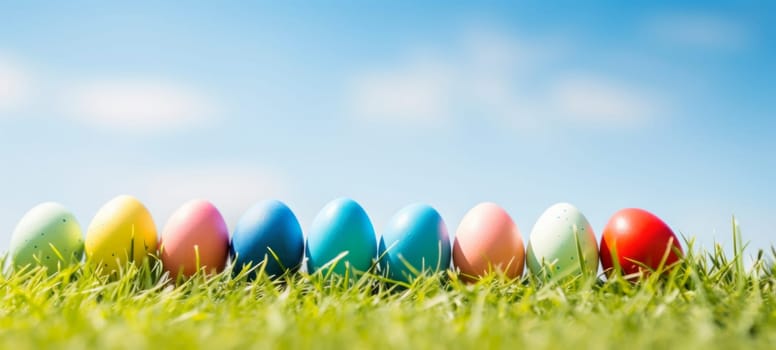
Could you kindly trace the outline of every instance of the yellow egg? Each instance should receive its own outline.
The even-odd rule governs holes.
[[[97,213],[88,228],[85,241],[85,250],[88,261],[101,267],[104,273],[112,273],[126,267],[127,263],[140,263],[157,250],[157,231],[151,215],[145,206],[136,198],[127,195],[123,195],[115,198],[104,205]]]

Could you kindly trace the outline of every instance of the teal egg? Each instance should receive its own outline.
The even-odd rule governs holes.
[[[308,272],[313,273],[332,268],[334,273],[344,275],[349,266],[352,270],[363,272],[371,267],[377,252],[377,245],[374,228],[367,214],[359,204],[351,199],[345,198],[339,198],[327,204],[316,217],[309,232],[305,251]]]
[[[83,256],[84,242],[81,227],[73,214],[60,204],[51,202],[47,202],[39,205],[27,212],[17,225],[12,235],[10,247],[10,254],[13,265],[17,268],[28,266],[45,266],[50,273],[58,270],[58,267],[65,267],[80,262]]]
[[[434,272],[448,268],[450,264],[451,250],[449,235],[444,221],[438,212],[430,206],[423,204],[413,204],[402,209],[390,220],[380,239],[379,248],[380,266],[390,279],[398,281],[408,282],[419,274],[428,271]]]

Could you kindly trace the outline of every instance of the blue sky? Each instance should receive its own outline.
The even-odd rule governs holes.
[[[480,201],[495,201],[509,210],[525,237],[543,210],[556,202],[569,201],[586,213],[598,235],[610,216],[621,207],[641,207],[656,213],[677,230],[709,246],[713,241],[730,242],[730,218],[735,213],[750,244],[764,248],[774,243],[773,228],[776,131],[776,30],[773,6],[765,2],[734,6],[672,2],[664,4],[589,5],[533,3],[395,2],[388,4],[345,2],[310,4],[293,2],[252,4],[206,2],[184,5],[140,1],[122,5],[72,1],[56,5],[32,1],[0,5],[0,239],[0,249],[5,250],[16,222],[28,209],[42,201],[57,200],[73,210],[85,228],[98,208],[115,195],[126,193],[139,197],[151,209],[160,229],[174,209],[190,198],[208,198],[222,210],[231,228],[241,213],[257,200],[275,198],[290,204],[306,230],[322,205],[339,196],[349,196],[363,204],[380,232],[394,212],[412,202],[426,202],[438,208],[452,233],[466,211]]]

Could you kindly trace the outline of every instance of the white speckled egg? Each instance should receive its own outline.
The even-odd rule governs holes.
[[[545,210],[535,224],[531,232],[527,249],[527,264],[532,274],[545,277],[561,277],[569,275],[577,275],[582,273],[595,274],[598,266],[598,248],[596,238],[590,224],[583,214],[573,205],[566,203],[558,203]],[[580,262],[580,251],[583,258]]]

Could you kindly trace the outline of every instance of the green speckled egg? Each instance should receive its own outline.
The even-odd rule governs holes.
[[[17,269],[28,265],[35,266],[45,266],[50,273],[57,271],[59,266],[64,267],[80,262],[83,255],[83,240],[81,227],[73,214],[60,204],[52,202],[48,202],[39,205],[27,212],[17,225],[12,235],[10,247],[10,253],[13,264]]]

